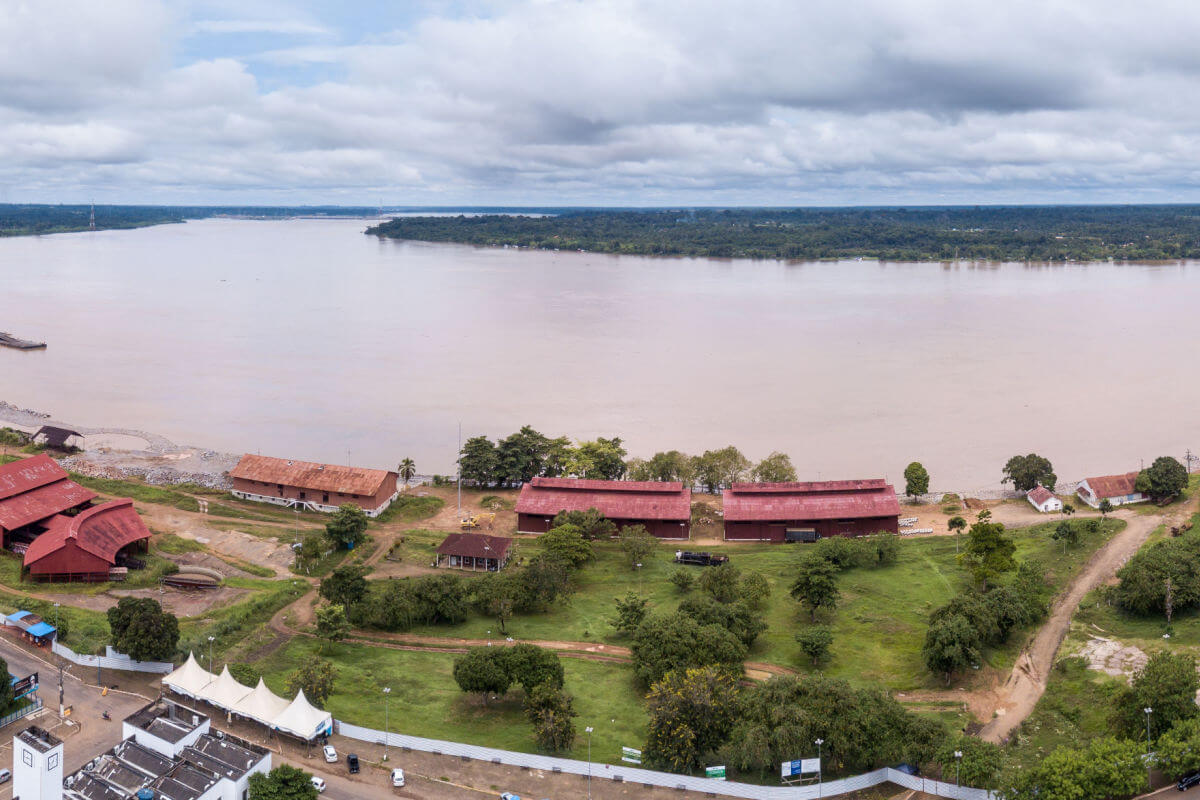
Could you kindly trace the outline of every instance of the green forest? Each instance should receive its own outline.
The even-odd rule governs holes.
[[[1008,207],[839,208],[810,209],[563,210],[552,216],[489,215],[397,218],[369,229],[367,233],[389,238],[482,245],[646,255],[810,260],[866,258],[899,261],[933,261],[964,260],[1049,262],[1112,260],[1168,260],[1200,257],[1200,206],[1020,206]]]
[[[377,210],[358,207],[278,207],[97,205],[94,210],[97,230],[134,228],[218,216],[230,216],[269,219],[297,216],[361,216],[374,215]],[[70,205],[0,204],[0,237],[61,233],[89,230],[92,208],[90,204]]]

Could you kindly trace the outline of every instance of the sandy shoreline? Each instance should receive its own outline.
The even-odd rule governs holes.
[[[241,456],[189,445],[179,445],[160,435],[140,430],[87,426],[57,419],[47,413],[16,406],[0,400],[0,425],[31,433],[46,424],[75,430],[84,436],[84,451],[60,460],[64,466],[86,475],[119,479],[133,477],[144,479],[148,483],[163,485],[192,483],[219,489],[229,489],[231,485],[227,474],[236,464]]]

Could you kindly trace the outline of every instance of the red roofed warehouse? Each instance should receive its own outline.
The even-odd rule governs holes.
[[[450,533],[437,549],[436,566],[472,570],[497,571],[503,568],[507,561],[512,542],[510,538],[470,533]]]
[[[620,527],[642,524],[654,536],[666,539],[687,539],[690,535],[691,491],[678,482],[656,482],[612,481],[537,477],[522,487],[515,509],[518,515],[518,533],[543,533],[549,530],[554,516],[563,511],[585,511],[593,507]]]
[[[230,474],[233,480],[233,495],[244,499],[324,512],[335,512],[342,504],[351,503],[362,508],[369,517],[377,517],[398,495],[397,472],[290,460],[246,454]]]
[[[70,480],[66,471],[48,456],[41,455],[0,466],[0,531],[5,549],[24,555],[24,565],[35,578],[99,581],[108,580],[114,567],[141,563],[129,557],[131,551],[145,548],[151,534],[133,508],[131,500],[121,499],[93,507],[97,494]]]
[[[1123,474],[1087,478],[1079,483],[1076,492],[1081,499],[1093,508],[1098,508],[1101,502],[1107,499],[1114,506],[1142,502],[1149,500],[1148,496],[1136,490],[1136,481],[1139,473],[1135,471]]]
[[[893,487],[881,479],[855,481],[764,483],[735,483],[724,492],[724,535],[726,540],[811,541],[819,537],[868,535],[880,532],[898,533],[899,503]]]

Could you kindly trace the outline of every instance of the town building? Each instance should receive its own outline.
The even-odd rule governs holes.
[[[543,533],[549,530],[555,516],[563,511],[585,511],[594,508],[621,527],[641,524],[654,536],[665,539],[686,539],[690,537],[691,491],[680,482],[616,481],[537,477],[522,487],[515,509],[518,515],[517,531],[521,533]]]
[[[63,779],[59,772],[58,794],[29,795],[38,800],[65,798],[69,800],[133,800],[142,796],[165,800],[244,800],[248,794],[249,776],[269,772],[272,764],[271,752],[264,748],[211,728],[210,719],[199,712],[167,700],[156,700],[122,721],[123,741],[111,750],[90,761],[81,769]]]
[[[1149,500],[1148,496],[1136,490],[1136,481],[1139,473],[1135,471],[1123,474],[1086,478],[1078,484],[1076,491],[1077,496],[1091,507],[1098,508],[1102,501],[1107,499],[1113,507],[1127,504],[1143,502]]]
[[[38,726],[30,726],[13,736],[12,797],[16,800],[58,800],[63,796],[63,741]]]
[[[1062,502],[1051,492],[1043,486],[1039,484],[1026,494],[1027,499],[1038,511],[1043,513],[1056,512],[1061,512],[1063,507]]]
[[[398,474],[392,471],[298,461],[257,455],[245,454],[230,473],[233,483],[233,495],[243,499],[321,512],[335,512],[341,505],[349,503],[359,506],[370,517],[374,518],[384,511],[398,495]]]
[[[39,616],[27,610],[19,610],[6,616],[2,625],[26,641],[40,647],[50,644],[56,639],[57,633],[55,626],[49,624]]]
[[[0,466],[0,531],[4,548],[24,556],[24,567],[32,577],[39,579],[97,581],[123,578],[127,568],[145,566],[134,554],[147,550],[151,533],[134,509],[131,499],[118,499],[93,506],[99,495],[69,479],[68,473],[47,455],[39,455]]]
[[[756,483],[735,483],[723,493],[724,539],[784,542],[798,542],[833,536],[862,536],[882,532],[897,533],[899,529],[899,502],[893,487],[881,479],[814,482]]]
[[[499,571],[507,563],[512,542],[511,538],[472,533],[450,533],[438,547],[436,553],[436,566],[475,571]]]

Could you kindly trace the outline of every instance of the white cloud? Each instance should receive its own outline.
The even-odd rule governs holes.
[[[0,176],[31,199],[58,200],[65,187],[117,200],[253,201],[300,189],[314,203],[329,197],[439,203],[840,203],[1163,199],[1200,197],[1200,171],[1190,164],[1200,139],[1200,58],[1191,44],[1200,37],[1200,8],[1176,4],[1017,0],[1004,4],[931,0],[763,0],[734,4],[718,0],[483,3],[453,17],[435,2],[427,16],[402,28],[348,36],[349,22],[279,2],[241,16],[233,3],[204,6],[202,20],[188,21],[149,0],[116,0],[102,5],[61,2],[61,14],[45,14],[44,5],[22,2],[0,24]],[[235,57],[216,51],[170,62],[214,34],[325,36],[326,42]]]

